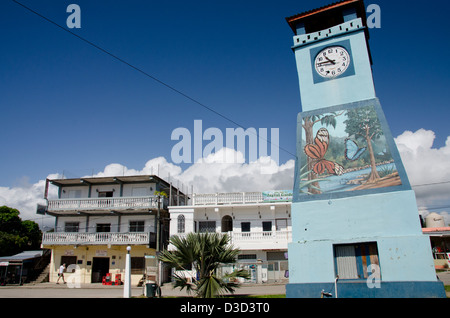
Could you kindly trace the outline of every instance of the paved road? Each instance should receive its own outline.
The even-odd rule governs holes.
[[[18,286],[4,286],[0,287],[0,298],[119,298],[123,297],[123,286],[107,286],[99,284],[81,284],[80,288],[69,288],[67,284],[43,283],[42,284]],[[236,290],[236,295],[251,295],[274,294],[285,294],[285,285],[261,285],[243,286]],[[162,296],[174,296],[178,297],[189,296],[185,290],[173,289],[171,284],[165,284],[162,288]],[[144,294],[142,287],[132,287],[132,297],[138,297]]]
[[[43,283],[42,284],[18,286],[4,286],[0,287],[0,298],[123,298],[123,286],[106,286],[99,284],[83,284],[78,288],[69,288],[67,284]],[[285,284],[265,284],[263,285],[245,285],[236,290],[236,295],[253,295],[276,294],[285,294]],[[177,297],[188,296],[185,290],[173,289],[171,284],[165,284],[162,288],[162,296],[175,296]],[[450,272],[438,273],[439,279],[444,282],[444,285],[450,285]],[[132,297],[140,297],[143,293],[143,287],[132,287]]]

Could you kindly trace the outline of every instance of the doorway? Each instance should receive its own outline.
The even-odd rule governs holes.
[[[101,283],[102,281],[103,276],[107,276],[106,275],[109,271],[109,257],[94,257],[93,260],[92,265],[92,269],[91,282],[94,283]]]
[[[228,232],[233,231],[233,221],[231,216],[227,215],[222,218],[221,225],[222,230],[221,230],[224,234],[224,232]]]

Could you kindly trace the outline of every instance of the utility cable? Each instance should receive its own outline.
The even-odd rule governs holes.
[[[83,41],[88,44],[113,58],[137,71],[162,85],[180,95],[191,101],[212,112],[235,125],[244,129],[247,130],[247,128],[210,107],[193,98],[172,86],[166,83],[152,75],[144,71],[112,53],[92,42],[82,37],[62,26],[25,5],[15,0],[12,1],[26,9],[36,15],[59,28]],[[280,149],[293,156],[293,157],[297,157],[296,155],[278,145],[275,145]],[[266,139],[264,140],[272,144],[272,142]],[[258,136],[259,138],[264,139],[263,137]]]

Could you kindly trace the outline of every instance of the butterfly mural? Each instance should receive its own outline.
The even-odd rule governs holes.
[[[314,144],[308,144],[304,147],[304,151],[307,156],[312,159],[316,160],[312,170],[315,174],[319,175],[323,173],[327,170],[329,174],[342,175],[344,170],[342,166],[334,162],[324,159],[324,157],[328,149],[330,137],[327,128],[320,128],[317,133],[314,139]]]
[[[358,144],[354,141],[350,139],[347,138],[345,141],[345,158],[348,160],[354,161],[358,159],[365,151],[366,147],[359,148]]]

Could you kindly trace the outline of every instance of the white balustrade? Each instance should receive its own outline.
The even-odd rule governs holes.
[[[48,200],[48,211],[86,211],[93,210],[116,209],[129,209],[152,208],[158,208],[157,196],[147,196],[145,197],[121,197],[99,198],[90,198],[66,199]],[[165,206],[166,202],[164,202],[161,207]]]
[[[42,245],[76,245],[80,244],[105,245],[110,244],[114,245],[137,244],[149,244],[150,240],[150,233],[146,232],[128,232],[122,233],[114,232],[92,233],[66,232],[55,232],[51,233],[43,233]]]
[[[205,194],[193,194],[194,201],[193,205],[216,205],[231,204],[235,204],[256,203],[263,202],[263,196],[261,192],[236,192],[232,193],[227,193]]]
[[[235,247],[248,249],[249,248],[261,249],[276,248],[285,249],[292,240],[292,232],[288,230],[284,230],[280,231],[268,231],[246,232],[239,232],[231,231],[226,233],[231,237],[230,243],[234,245]],[[181,237],[185,237],[187,236],[186,232],[181,234],[173,234]]]

